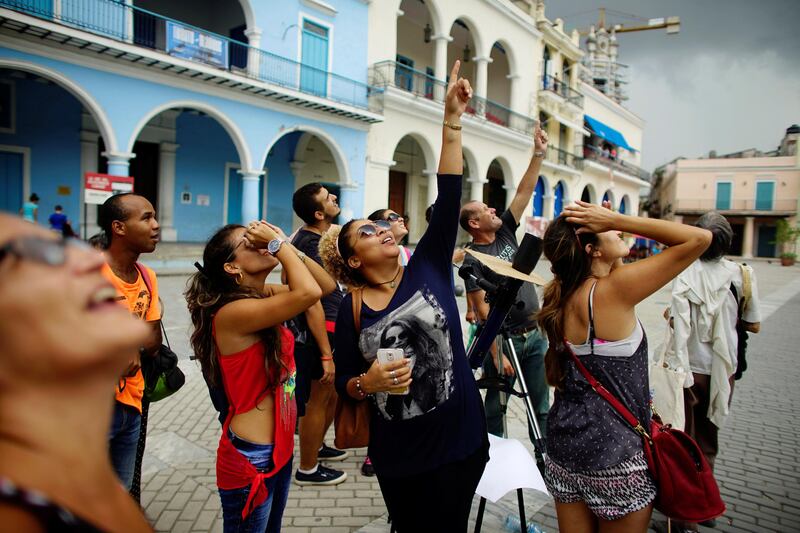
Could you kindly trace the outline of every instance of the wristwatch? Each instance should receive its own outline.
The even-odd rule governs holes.
[[[284,242],[284,240],[277,238],[269,241],[267,248],[268,253],[274,256],[278,253],[281,247]]]

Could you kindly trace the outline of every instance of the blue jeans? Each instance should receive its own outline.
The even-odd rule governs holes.
[[[547,342],[537,328],[527,333],[511,337],[521,368],[542,436],[545,436],[549,406],[549,389],[545,379],[544,358],[547,348]],[[485,400],[485,409],[489,434],[503,437],[503,418],[505,414],[505,409],[500,402],[500,393],[495,390],[487,390]],[[483,362],[484,376],[493,377],[499,375],[490,353]],[[534,441],[533,432],[529,422],[529,435],[532,442]],[[512,377],[511,384],[515,383],[516,377]],[[505,355],[512,361],[510,354]],[[506,348],[504,343],[503,349],[504,353]]]
[[[130,490],[133,479],[137,447],[141,426],[141,413],[134,407],[115,401],[111,427],[109,435],[109,446],[111,462],[116,473],[126,490]]]
[[[250,490],[249,486],[236,489],[219,489],[223,514],[223,533],[265,533],[280,532],[283,513],[288,499],[292,468],[292,460],[289,460],[279,472],[264,481],[270,495],[262,504],[257,507],[243,520],[241,514],[249,495]],[[270,472],[274,467],[272,459],[273,445],[252,443],[237,436],[229,429],[228,435],[236,449],[245,456],[256,469],[262,472]]]

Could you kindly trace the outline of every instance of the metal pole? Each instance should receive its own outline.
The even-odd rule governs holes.
[[[515,372],[519,379],[520,387],[522,391],[529,423],[533,431],[535,440],[534,445],[535,449],[539,452],[543,460],[546,454],[541,431],[539,427],[535,411],[531,402],[528,389],[524,377],[521,372],[521,366],[516,351],[510,338],[504,335],[503,338],[506,343],[508,348],[508,352],[511,356],[511,361],[514,367]]]

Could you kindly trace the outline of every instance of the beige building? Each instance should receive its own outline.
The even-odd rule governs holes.
[[[569,201],[585,197],[596,203],[607,197],[617,207],[633,213],[638,210],[641,171],[636,167],[640,154],[643,122],[606,95],[581,81],[583,51],[577,31],[565,32],[563,20],[547,20],[543,0],[384,0],[369,3],[370,32],[369,41],[370,84],[376,88],[372,98],[381,102],[385,121],[371,125],[368,137],[364,212],[387,206],[410,217],[410,242],[416,242],[425,229],[424,211],[436,198],[435,174],[441,135],[442,103],[449,69],[456,59],[462,60],[461,75],[471,80],[475,96],[463,120],[464,172],[463,200],[478,199],[499,210],[506,209],[529,162],[532,150],[532,133],[537,120],[545,127],[551,141],[528,215],[533,223],[550,221]],[[593,110],[594,128],[587,123],[585,107]],[[590,164],[584,162],[586,150],[590,150]],[[596,152],[587,147],[596,142]]]
[[[800,197],[800,154],[797,149],[800,126],[794,125],[787,129],[778,149],[764,153],[753,149],[720,156],[712,151],[706,159],[678,159],[656,170],[650,205],[650,215],[690,223],[707,211],[716,210],[726,216],[734,229],[735,237],[731,254],[746,257],[776,257],[780,252],[775,243],[776,221],[782,218],[796,224]]]

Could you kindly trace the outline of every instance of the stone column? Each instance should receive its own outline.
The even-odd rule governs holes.
[[[754,255],[754,217],[750,216],[751,217],[745,217],[745,223],[742,246],[742,258],[752,258]]]
[[[426,208],[431,205],[435,203],[438,193],[437,172],[434,170],[429,170],[427,169],[422,171],[423,176],[427,177],[427,203]]]
[[[157,211],[156,215],[161,227],[161,240],[171,242],[177,241],[177,231],[174,225],[175,193],[176,163],[176,151],[180,145],[169,142],[161,142],[159,145],[159,186]]]
[[[258,201],[259,197],[260,177],[264,174],[264,170],[259,169],[238,170],[238,172],[242,177],[242,219],[240,223],[245,224],[251,221],[259,219],[259,206]]]
[[[250,77],[260,79],[260,61],[261,57],[260,48],[260,43],[262,32],[259,28],[255,28],[245,30],[245,36],[247,36],[249,45],[247,63],[247,72]]]
[[[520,75],[516,74],[510,74],[505,77],[509,80],[509,102],[508,106],[511,110],[526,116],[529,116],[529,110],[522,108],[517,101],[520,82],[519,84]]]
[[[488,180],[486,180],[476,176],[477,177],[469,177],[467,181],[471,184],[470,198],[468,199],[471,201],[475,201],[482,202],[484,198],[483,191],[484,186]]]
[[[353,207],[356,203],[357,196],[359,192],[359,184],[354,182],[340,184],[340,192],[339,203],[341,210],[339,217],[340,222],[346,222],[356,217],[363,216],[363,213],[357,213]]]
[[[116,176],[129,176],[130,172],[129,168],[130,160],[136,157],[136,153],[118,152],[113,152],[107,151],[102,153],[108,160],[108,174]]]
[[[80,185],[80,206],[84,207],[84,177],[87,172],[97,172],[98,168],[98,145],[99,133],[92,131],[80,131],[81,156],[80,163],[81,168]],[[80,235],[87,238],[99,232],[99,227],[97,224],[97,214],[98,206],[95,204],[88,204],[81,211],[79,215],[80,225]]]
[[[448,43],[454,39],[449,35],[445,34],[441,34],[431,37],[435,44],[434,71],[436,79],[445,82],[449,72],[449,65],[447,65],[447,51]],[[438,83],[434,87],[434,100],[439,101],[443,101],[446,93],[445,88]]]
[[[545,190],[545,194],[543,198],[543,202],[542,217],[548,220],[554,220],[554,201],[555,197],[552,193],[552,190]]]
[[[504,184],[503,188],[505,191],[505,197],[506,199],[505,204],[505,208],[508,209],[515,196],[517,188],[516,186]],[[532,213],[532,201],[530,201],[528,206],[522,215],[527,216]]]
[[[475,95],[484,100],[488,98],[488,64],[492,62],[491,57],[481,56],[477,56],[473,58],[476,63]],[[476,106],[476,111],[479,116],[484,116],[486,111],[486,103],[479,100]]]

